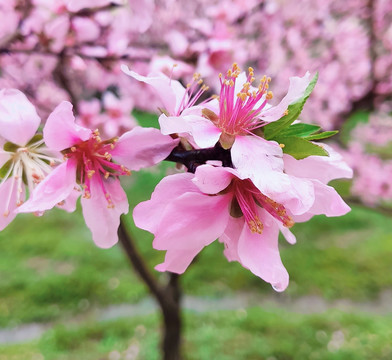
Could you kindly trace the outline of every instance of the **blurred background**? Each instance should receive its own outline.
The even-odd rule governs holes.
[[[336,181],[332,183],[352,207],[352,212],[341,218],[314,217],[309,223],[295,225],[293,229],[298,241],[295,247],[280,241],[283,262],[290,275],[290,286],[282,295],[238,264],[227,262],[222,253],[222,244],[215,243],[205,249],[183,277],[185,337],[184,350],[187,359],[261,359],[265,360],[342,359],[392,359],[392,72],[392,2],[388,0],[265,0],[203,0],[193,1],[157,0],[0,0],[0,88],[19,88],[36,105],[43,122],[61,100],[73,102],[79,124],[99,129],[104,136],[116,136],[136,125],[157,126],[158,108],[162,106],[152,89],[124,75],[120,69],[122,63],[143,75],[159,70],[186,84],[196,71],[210,87],[210,95],[219,92],[218,73],[226,71],[235,61],[244,69],[251,65],[259,79],[265,74],[272,78],[271,87],[277,103],[287,91],[290,76],[303,76],[306,71],[319,72],[319,81],[304,110],[300,120],[340,131],[329,143],[340,151],[355,171],[353,181]],[[158,349],[160,324],[154,303],[131,269],[119,244],[110,250],[97,249],[79,211],[69,215],[56,208],[39,218],[31,215],[19,215],[13,223],[0,233],[0,360],[86,360],[159,359]],[[131,206],[149,198],[156,184],[173,169],[171,164],[162,164],[151,170],[132,174],[126,185]],[[151,235],[135,228],[130,215],[125,218],[151,267],[162,261],[164,254],[151,250]]]

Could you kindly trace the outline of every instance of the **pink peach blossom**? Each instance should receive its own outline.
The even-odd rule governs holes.
[[[2,230],[14,219],[17,213],[16,209],[24,202],[27,196],[31,194],[38,183],[44,179],[46,175],[52,171],[51,165],[59,161],[60,154],[50,150],[45,145],[42,137],[35,136],[41,121],[37,113],[35,108],[29,101],[23,93],[15,89],[4,89],[0,91],[0,168],[1,172],[0,179],[0,230]]]
[[[44,138],[49,147],[63,153],[66,161],[59,166],[43,181],[38,185],[29,201],[19,208],[20,212],[42,211],[50,209],[57,204],[65,200],[74,193],[75,189],[84,194],[81,201],[85,221],[92,233],[93,239],[98,246],[105,248],[113,246],[118,240],[117,231],[120,219],[120,215],[128,212],[128,203],[126,195],[119,182],[119,175],[130,175],[130,171],[153,165],[164,159],[176,145],[177,141],[161,134],[158,130],[138,127],[124,134],[118,139],[102,140],[98,132],[75,124],[75,119],[72,112],[72,105],[68,102],[62,102],[49,117],[44,128]]]
[[[157,266],[157,270],[183,273],[198,253],[217,238],[225,244],[225,255],[229,261],[238,261],[243,266],[272,285],[278,291],[283,291],[288,285],[289,276],[281,261],[278,248],[278,235],[280,230],[290,243],[295,243],[295,236],[288,230],[294,223],[295,217],[287,207],[264,194],[259,187],[248,178],[242,176],[237,170],[226,167],[216,167],[209,165],[200,165],[193,176],[189,173],[172,175],[165,178],[160,182],[149,200],[138,205],[133,212],[136,226],[151,232],[155,235],[153,245],[155,249],[167,251],[164,263]],[[330,216],[338,216],[346,213],[349,209],[338,195],[325,202],[331,193],[330,187],[321,186],[316,188],[316,198],[314,198],[311,213],[324,213]],[[308,197],[306,191],[303,196]]]

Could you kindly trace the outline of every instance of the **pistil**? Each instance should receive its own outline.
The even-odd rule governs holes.
[[[245,135],[250,133],[254,130],[264,125],[258,117],[266,105],[268,100],[272,99],[273,95],[268,89],[271,78],[264,76],[260,81],[260,85],[256,88],[251,85],[255,80],[253,68],[249,67],[246,81],[239,92],[235,94],[235,86],[241,71],[236,62],[227,72],[225,76],[220,73],[220,79],[221,89],[219,97],[219,107],[220,109],[219,116],[214,117],[213,123],[222,130],[222,141],[225,148],[231,147],[235,135]]]
[[[97,180],[107,201],[109,208],[113,208],[114,205],[110,196],[106,189],[104,180],[106,180],[110,177],[117,177],[121,175],[130,175],[130,170],[122,165],[113,162],[111,152],[114,148],[117,140],[116,138],[106,141],[102,141],[98,130],[95,130],[89,139],[73,146],[67,150],[65,150],[65,157],[76,160],[78,172],[78,179],[84,190],[84,198],[91,198],[91,181],[93,178]]]

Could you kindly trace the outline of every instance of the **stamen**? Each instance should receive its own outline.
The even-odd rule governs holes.
[[[261,193],[249,179],[242,180],[238,179],[234,179],[230,185],[235,196],[233,200],[237,203],[251,232],[261,234],[263,230],[263,224],[260,220],[258,214],[258,207],[261,207],[282,223],[285,227],[290,228],[295,224],[291,216],[288,215],[284,206],[274,201]]]
[[[113,208],[114,206],[113,202],[105,187],[105,181],[110,177],[116,178],[121,175],[130,175],[131,171],[124,166],[112,161],[112,156],[111,152],[115,146],[118,138],[114,138],[106,141],[102,141],[99,135],[99,131],[95,130],[89,139],[74,146],[66,153],[67,158],[72,158],[76,161],[79,172],[78,181],[83,189],[83,197],[87,199],[91,198],[91,181],[98,181],[107,201],[108,208]]]
[[[219,98],[219,108],[220,106],[219,120],[216,125],[225,133],[229,135],[244,135],[264,125],[264,124],[258,117],[268,101],[274,97],[272,91],[267,91],[271,80],[264,75],[261,79],[258,88],[253,88],[251,84],[255,81],[254,73],[254,69],[249,66],[246,82],[244,83],[240,92],[235,95],[234,91],[236,80],[240,73],[240,69],[236,63],[227,71],[226,76],[220,75],[221,92]]]

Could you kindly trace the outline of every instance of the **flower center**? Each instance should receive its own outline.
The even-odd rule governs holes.
[[[114,149],[117,138],[109,139],[111,140],[102,141],[98,130],[95,130],[89,139],[73,146],[69,149],[65,150],[65,157],[76,161],[77,165],[77,180],[84,189],[84,198],[91,198],[91,180],[93,177],[98,180],[110,208],[114,207],[113,203],[110,196],[105,187],[104,181],[110,177],[116,177],[120,175],[130,175],[130,170],[122,165],[113,162],[111,152]]]
[[[232,205],[232,209],[237,207],[237,203],[241,214],[243,215],[251,231],[252,232],[261,234],[263,229],[263,225],[258,216],[258,207],[263,208],[275,218],[284,224],[284,226],[289,228],[294,225],[294,220],[288,215],[284,206],[274,201],[261,193],[249,179],[242,180],[238,179],[233,179],[231,185],[233,188],[234,197]]]
[[[258,88],[253,87],[251,84],[255,81],[253,68],[249,67],[246,81],[239,92],[235,93],[235,87],[237,79],[241,72],[236,62],[227,72],[225,76],[219,75],[221,87],[219,99],[219,117],[216,124],[226,135],[244,135],[249,133],[262,125],[261,121],[257,118],[267,103],[273,96],[272,92],[268,90],[271,79],[264,76],[260,81]]]
[[[9,160],[0,168],[0,186],[4,184],[6,180],[10,179],[10,186],[5,208],[4,216],[8,216],[10,212],[9,209],[16,186],[16,205],[19,206],[23,203],[25,197],[23,194],[25,186],[27,186],[30,195],[36,186],[41,181],[52,171],[52,167],[55,163],[60,161],[45,145],[41,135],[35,135],[26,146],[22,147],[12,143],[8,142],[4,144],[3,150],[0,150],[0,154],[5,155],[9,155]]]

